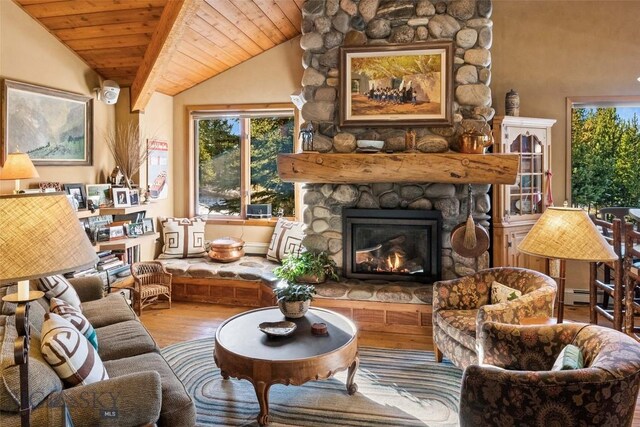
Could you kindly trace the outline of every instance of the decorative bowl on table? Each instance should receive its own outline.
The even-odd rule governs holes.
[[[264,322],[259,324],[258,328],[264,333],[269,336],[279,337],[283,336],[287,336],[293,333],[297,326],[294,322],[286,321],[279,321],[277,322]]]
[[[357,150],[363,152],[377,152],[382,149],[384,145],[384,141],[380,140],[357,140],[356,142],[357,146]]]

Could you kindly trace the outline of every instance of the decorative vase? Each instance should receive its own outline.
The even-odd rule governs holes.
[[[311,300],[307,300],[305,301],[291,301],[293,302],[285,301],[278,301],[278,305],[281,311],[286,318],[300,318],[304,316],[307,312],[309,308]]]
[[[505,100],[505,114],[510,116],[519,117],[519,112],[520,101],[519,94],[515,90],[511,89],[506,95]]]

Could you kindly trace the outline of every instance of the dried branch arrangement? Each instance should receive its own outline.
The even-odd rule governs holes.
[[[148,151],[141,137],[139,127],[135,124],[130,123],[126,124],[120,124],[106,132],[105,140],[110,151],[114,158],[116,164],[120,169],[124,177],[124,182],[126,186],[130,188],[130,178],[135,175],[146,160],[148,156]]]

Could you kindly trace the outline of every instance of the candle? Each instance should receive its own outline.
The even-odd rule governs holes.
[[[19,281],[18,284],[18,299],[22,301],[25,301],[29,299],[29,282],[30,281],[27,280],[23,281]]]

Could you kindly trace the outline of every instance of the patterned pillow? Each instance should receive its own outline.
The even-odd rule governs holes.
[[[521,291],[511,288],[500,283],[495,281],[493,281],[491,285],[491,304],[497,304],[514,300],[522,295]]]
[[[41,351],[44,358],[67,386],[86,385],[110,378],[96,350],[89,342],[69,321],[54,313],[46,313],[41,338]]]
[[[584,361],[583,356],[581,350],[577,346],[569,344],[561,351],[554,364],[551,371],[569,370],[582,369],[584,366]]]
[[[83,314],[77,309],[64,301],[57,298],[52,298],[50,301],[50,310],[51,312],[59,315],[69,321],[78,331],[84,335],[96,350],[98,350],[98,346],[97,335],[93,327]]]
[[[68,280],[61,275],[56,275],[54,276],[44,277],[37,280],[38,289],[44,292],[47,299],[57,298],[63,300],[79,310],[81,310],[81,302],[77,293]]]
[[[158,258],[177,258],[200,257],[206,254],[204,247],[205,242],[204,238],[205,232],[206,221],[200,218],[161,218],[163,245],[162,253]]]
[[[268,250],[267,255],[267,259],[277,262],[281,262],[285,255],[289,253],[295,253],[300,251],[302,247],[301,243],[304,237],[304,224],[300,222],[291,221],[281,218],[279,218],[274,230]]]

